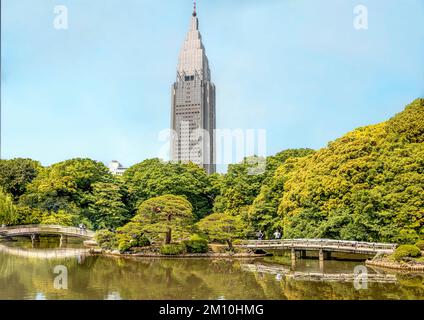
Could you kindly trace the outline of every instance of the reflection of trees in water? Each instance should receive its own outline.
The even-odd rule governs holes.
[[[8,288],[0,290],[0,298],[22,299],[24,297],[34,297],[36,292],[41,292],[49,299],[65,298],[82,299],[103,299],[109,297],[121,297],[125,299],[215,299],[222,297],[229,299],[378,299],[421,299],[424,295],[423,276],[398,276],[401,285],[370,283],[368,290],[355,290],[352,283],[324,282],[314,282],[291,280],[284,277],[276,279],[276,275],[242,271],[240,265],[247,261],[230,260],[188,259],[143,259],[137,260],[96,256],[88,256],[80,265],[76,258],[55,260],[26,259],[0,253],[0,288]],[[58,291],[53,288],[53,280],[55,276],[53,270],[56,265],[64,265],[68,268],[69,290]]]

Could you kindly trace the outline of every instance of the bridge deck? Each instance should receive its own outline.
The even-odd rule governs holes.
[[[79,228],[73,227],[66,227],[55,225],[28,225],[26,226],[16,226],[6,227],[0,228],[0,237],[6,237],[23,236],[35,234],[58,235],[62,235],[70,237],[74,237],[86,239],[93,239],[95,232],[88,230],[83,230]]]
[[[324,239],[290,239],[288,240],[253,240],[243,241],[240,246],[245,248],[260,249],[300,250],[310,251],[317,250],[321,250],[329,252],[337,252],[363,254],[373,254],[382,253],[389,254],[393,253],[397,244],[373,243],[351,241],[347,241]]]

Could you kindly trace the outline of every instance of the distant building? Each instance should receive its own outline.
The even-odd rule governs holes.
[[[199,30],[199,24],[195,6],[191,19],[191,25],[185,41],[181,50],[177,70],[177,78],[172,87],[172,101],[171,128],[176,134],[173,138],[171,149],[171,160],[178,162],[191,162],[197,164],[202,167],[210,174],[216,172],[215,163],[215,146],[214,131],[216,127],[215,94],[215,86],[211,80],[211,74],[208,60]]]
[[[123,174],[127,169],[128,168],[123,167],[121,163],[118,161],[114,160],[110,162],[108,167],[110,171],[113,175],[122,176]]]

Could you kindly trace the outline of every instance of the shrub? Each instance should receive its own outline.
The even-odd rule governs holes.
[[[127,235],[119,235],[118,240],[118,249],[121,253],[129,251],[134,245],[133,246],[134,241],[131,236]]]
[[[40,224],[51,225],[72,226],[74,224],[76,216],[63,210],[58,210],[60,211],[52,213],[48,212],[43,214],[41,219]]]
[[[95,239],[98,244],[101,248],[106,250],[110,250],[116,247],[117,245],[117,241],[115,233],[112,232],[108,230],[100,230],[96,232]]]
[[[133,238],[134,241],[133,244],[134,247],[143,247],[150,246],[151,242],[150,241],[146,236],[142,235],[141,236],[137,236],[135,239]]]
[[[422,251],[424,251],[424,240],[422,240],[418,241],[415,245],[416,246]]]
[[[169,244],[161,247],[160,252],[161,254],[166,255],[180,255],[185,253],[186,251],[185,245],[183,244]]]
[[[134,247],[143,247],[148,246],[151,244],[149,239],[144,235],[144,231],[141,225],[133,222],[131,222],[126,225],[122,227],[117,229],[118,249],[122,252],[130,251],[129,250]]]
[[[183,242],[188,253],[207,253],[209,249],[208,246],[208,241],[204,239],[197,235],[193,235],[190,239]]]
[[[421,249],[414,245],[401,245],[395,250],[394,254],[394,258],[396,261],[400,261],[404,259],[404,258],[411,257],[415,258],[416,257],[420,257],[421,255]]]

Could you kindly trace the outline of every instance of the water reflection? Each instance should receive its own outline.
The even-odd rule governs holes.
[[[16,255],[9,251],[1,250],[0,255],[0,299],[93,299],[97,300],[138,299],[144,300],[155,299],[171,300],[178,299],[251,299],[255,300],[274,299],[284,300],[289,299],[424,299],[424,275],[398,275],[386,272],[395,282],[371,282],[366,290],[356,290],[352,282],[335,280],[331,281],[315,280],[306,277],[300,278],[301,274],[320,273],[320,267],[317,260],[299,260],[296,265],[296,270],[290,270],[291,262],[284,264],[262,259],[236,260],[222,259],[218,260],[200,259],[134,259],[110,258],[102,256],[78,255],[73,257],[53,256],[46,258],[30,255]],[[324,275],[350,274],[359,262],[324,261]],[[64,265],[68,271],[68,290],[59,290],[54,288],[54,268],[58,265]],[[379,274],[374,271],[370,269],[371,274]],[[30,252],[30,248],[20,248]],[[290,276],[297,273],[298,277]]]

